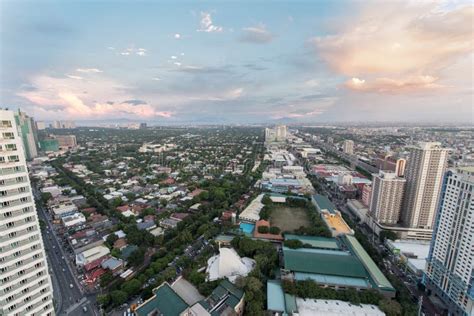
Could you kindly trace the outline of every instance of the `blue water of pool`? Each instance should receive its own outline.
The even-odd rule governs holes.
[[[242,223],[244,222],[240,223],[240,229],[246,234],[252,234],[254,230],[255,226],[255,224],[247,223]]]

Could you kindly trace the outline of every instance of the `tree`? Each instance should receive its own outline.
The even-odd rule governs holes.
[[[121,290],[115,290],[110,293],[110,297],[113,304],[116,306],[123,304],[127,299],[128,296],[126,292]]]
[[[109,234],[106,239],[107,244],[111,247],[113,246],[115,242],[118,238],[118,236],[114,233],[110,234]]]
[[[111,272],[109,270],[100,277],[100,283],[101,287],[105,287],[113,280],[113,276]]]
[[[167,267],[163,272],[163,277],[165,280],[169,280],[173,279],[176,275],[176,271],[174,267]]]
[[[128,259],[128,263],[132,266],[136,267],[143,263],[144,260],[145,250],[143,247],[141,247],[132,252],[132,253]]]
[[[386,239],[388,239],[394,241],[398,238],[397,234],[395,232],[387,230],[382,230],[380,233],[379,237],[381,242],[382,242]]]
[[[97,301],[99,305],[106,306],[110,303],[110,299],[111,299],[109,295],[107,294],[103,295],[97,295]]]
[[[280,228],[275,226],[271,226],[269,230],[270,234],[277,235],[280,233]]]
[[[284,242],[284,246],[285,246],[292,249],[302,248],[304,244],[299,240],[295,239],[293,240],[285,240]]]
[[[383,299],[382,301],[381,299],[379,306],[382,311],[388,316],[395,316],[400,315],[402,314],[402,310],[401,305],[397,302],[393,300],[389,299]]]
[[[258,229],[258,233],[265,234],[267,234],[269,232],[269,228],[266,226],[259,226]]]
[[[133,280],[126,281],[126,282],[122,284],[121,289],[129,295],[127,296],[132,296],[138,294],[140,291],[142,285],[140,281],[137,279],[131,279]]]

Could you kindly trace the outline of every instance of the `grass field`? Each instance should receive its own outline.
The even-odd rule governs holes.
[[[274,206],[271,212],[270,217],[270,222],[271,226],[276,226],[280,228],[282,232],[285,231],[291,232],[301,227],[301,226],[308,227],[310,226],[310,221],[304,208],[295,207],[279,206]]]

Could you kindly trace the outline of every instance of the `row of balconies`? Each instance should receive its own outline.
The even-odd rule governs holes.
[[[21,205],[23,205],[27,203],[32,202],[31,196],[27,196],[22,198],[8,201],[5,201],[0,203],[0,207],[4,208],[16,206]]]
[[[0,257],[0,266],[6,262],[17,260],[27,255],[31,255],[31,253],[35,251],[37,252],[42,250],[42,243],[36,241],[40,238],[34,241],[24,240],[20,242],[16,242],[12,243],[8,246],[4,246],[2,251],[3,253],[3,257]],[[24,247],[23,249],[19,250],[22,247],[26,245],[26,244],[30,244],[29,247]],[[7,255],[6,253],[11,250],[17,250],[12,252]]]
[[[34,211],[34,208],[31,206],[27,207],[25,207],[21,209],[13,211],[0,212],[0,222],[5,219],[14,218],[26,214],[28,214]]]
[[[43,293],[39,292],[29,298],[27,302],[22,301],[21,303],[15,303],[7,308],[6,308],[12,315],[16,315],[15,312],[19,313],[19,315],[45,315],[42,311],[37,313],[31,312],[36,308],[43,305],[47,302],[50,302],[45,306],[49,306],[43,311],[50,310],[49,305],[51,305],[52,300],[50,290]],[[31,304],[25,307],[24,307],[27,303],[32,301],[36,301]],[[41,297],[43,299],[36,300]]]
[[[11,272],[15,272],[17,270],[21,269],[26,265],[30,263],[36,262],[41,265],[37,267],[43,266],[45,261],[44,258],[43,254],[40,252],[38,252],[33,255],[33,254],[27,258],[25,259],[18,259],[18,261],[14,263],[7,266],[3,267],[2,268],[0,264],[0,271],[3,275],[4,274]]]
[[[25,229],[19,230],[17,231],[13,231],[9,233],[4,236],[0,237],[0,243],[6,242],[14,238],[22,236],[25,234],[27,234],[38,231],[37,225],[35,223],[31,223],[34,224],[30,226]]]
[[[3,167],[4,166],[0,167],[0,176],[3,175],[8,175],[13,174],[26,172],[26,170],[25,166],[19,166]]]
[[[0,180],[0,188],[2,187],[14,185],[23,183],[27,183],[27,177],[25,176],[22,176],[14,178]]]
[[[30,191],[29,187],[25,186],[27,187],[21,187],[14,189],[4,190],[0,190],[0,198],[5,197],[12,197],[17,195],[26,193],[30,192]]]
[[[8,243],[5,243],[3,247],[2,245],[0,248],[0,252],[4,254],[11,250],[15,250],[19,248],[28,244],[32,245],[41,240],[40,237],[39,233],[31,235],[29,237],[24,239]]]
[[[3,291],[4,295],[2,296],[7,296],[7,294],[21,289],[21,291],[20,292],[26,289],[26,288],[33,289],[44,286],[49,283],[49,277],[46,273],[43,276],[39,278],[35,276],[24,279],[9,286],[4,287]]]

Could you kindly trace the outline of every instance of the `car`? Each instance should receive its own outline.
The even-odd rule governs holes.
[[[73,288],[74,287],[72,283],[70,283],[69,287],[70,285],[70,288]]]
[[[83,307],[83,312],[86,313],[87,313],[88,310],[86,306]]]

